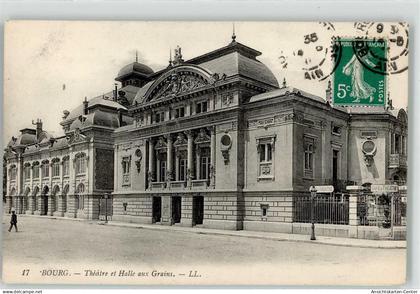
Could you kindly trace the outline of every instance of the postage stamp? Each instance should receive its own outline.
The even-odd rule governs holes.
[[[385,106],[386,100],[387,52],[385,39],[339,39],[335,41],[341,49],[341,56],[337,59],[337,64],[334,65],[335,69],[333,77],[333,101],[335,105],[351,106],[358,105],[362,106],[366,105],[371,106]]]

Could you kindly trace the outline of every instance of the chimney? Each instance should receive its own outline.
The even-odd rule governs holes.
[[[122,110],[120,109],[118,109],[118,119],[120,128],[122,125],[123,127],[123,121]]]
[[[117,87],[118,85],[116,82],[114,85],[115,87],[113,92],[114,96],[113,94],[114,100],[115,101],[119,100],[118,99],[118,91]]]
[[[35,131],[37,139],[39,139],[40,135],[42,132],[42,123],[41,119],[37,119],[35,124],[32,120],[32,124],[35,125],[36,125],[36,133]]]
[[[86,96],[83,102],[83,114],[86,115],[88,114],[88,109],[87,111],[88,105],[87,97]]]

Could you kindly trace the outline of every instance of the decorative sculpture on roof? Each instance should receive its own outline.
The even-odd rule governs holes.
[[[175,66],[184,62],[183,58],[182,60],[182,55],[181,48],[178,44],[177,48],[175,48],[174,53],[175,51],[173,63],[171,63]]]

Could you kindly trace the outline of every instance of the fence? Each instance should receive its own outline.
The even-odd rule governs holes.
[[[358,195],[357,208],[358,225],[367,226],[376,226],[386,228],[391,227],[391,218],[395,226],[406,226],[406,203],[404,194],[388,194],[378,195],[367,193],[368,194]]]
[[[331,224],[338,224],[349,225],[349,199],[347,195],[336,193],[332,195],[326,195],[318,194],[313,201],[314,215],[314,223]],[[312,203],[310,196],[299,196],[294,198],[293,222],[308,223],[312,222],[311,215],[311,207]]]

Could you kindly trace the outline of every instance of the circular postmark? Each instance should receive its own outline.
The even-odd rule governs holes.
[[[408,25],[402,22],[396,23],[366,22],[357,22],[353,24],[357,31],[363,33],[363,37],[355,42],[354,50],[360,62],[368,69],[380,74],[396,74],[404,72],[408,69],[409,38]],[[385,54],[382,56],[381,49],[385,50]],[[382,49],[380,45],[382,42],[384,45]]]
[[[303,72],[305,79],[322,81],[328,78],[334,72],[341,57],[341,47],[339,42],[336,41],[340,38],[335,36],[335,27],[333,23],[329,22],[319,22],[317,27],[314,28],[303,36],[303,45],[298,49],[294,50],[293,54],[296,58],[300,68]]]
[[[352,41],[352,45],[354,53],[356,57],[363,66],[367,69],[375,73],[383,75],[387,75],[387,68],[388,60],[386,56],[386,42],[384,39],[372,40],[356,39]]]

